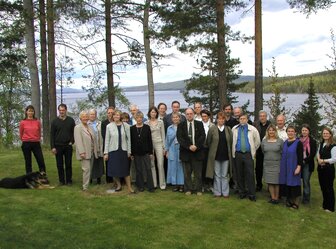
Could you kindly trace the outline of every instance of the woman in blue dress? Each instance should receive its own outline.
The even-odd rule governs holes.
[[[298,209],[299,206],[298,197],[301,196],[301,170],[303,163],[303,146],[299,138],[296,137],[295,126],[289,125],[286,130],[288,137],[288,139],[284,142],[283,147],[280,168],[280,177],[279,182],[284,188],[287,198],[286,202],[286,206],[291,208]]]
[[[173,191],[176,192],[176,191],[183,192],[184,178],[183,169],[182,164],[179,158],[179,150],[180,146],[178,142],[176,137],[177,125],[179,124],[180,120],[180,114],[176,113],[172,113],[172,120],[173,124],[169,126],[167,130],[165,146],[166,150],[166,156],[168,160],[167,179],[167,184],[172,184],[173,186]]]

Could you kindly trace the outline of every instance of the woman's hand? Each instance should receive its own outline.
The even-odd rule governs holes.
[[[85,153],[81,153],[80,156],[83,160],[84,159],[86,158],[86,153],[84,152]]]
[[[294,175],[299,175],[301,171],[301,166],[299,165],[298,164],[294,172]]]
[[[104,160],[107,161],[108,161],[108,154],[105,154],[104,156]]]

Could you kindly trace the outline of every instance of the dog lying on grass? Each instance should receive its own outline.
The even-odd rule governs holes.
[[[33,172],[31,173],[14,178],[4,178],[0,180],[0,188],[17,189],[46,189],[55,188],[49,185],[49,181],[45,172]]]

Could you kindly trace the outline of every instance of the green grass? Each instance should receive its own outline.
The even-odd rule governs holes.
[[[25,248],[146,248],[259,248],[336,248],[336,217],[335,213],[326,213],[320,208],[321,202],[321,195],[318,185],[316,171],[312,176],[312,203],[309,207],[301,205],[299,210],[292,210],[287,208],[282,204],[275,206],[267,203],[268,195],[265,191],[257,195],[258,201],[254,203],[247,200],[238,200],[233,194],[229,200],[223,198],[217,199],[208,194],[201,196],[185,196],[179,193],[174,193],[169,190],[152,193],[145,192],[134,195],[128,195],[123,191],[119,194],[105,194],[110,185],[91,186],[88,192],[81,192],[81,171],[78,162],[74,159],[73,173],[74,177],[74,185],[70,187],[59,187],[47,190],[16,190],[0,189],[0,249]],[[17,176],[24,173],[24,162],[21,150],[0,150],[0,178],[8,176]],[[52,184],[57,184],[57,175],[54,157],[46,149],[44,153],[46,161],[48,174]],[[34,165],[35,171],[38,166]]]

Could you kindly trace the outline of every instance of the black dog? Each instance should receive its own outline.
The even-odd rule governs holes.
[[[44,188],[48,186],[49,186],[49,182],[47,176],[45,172],[35,172],[14,178],[3,178],[0,182],[0,188],[19,189],[33,189]]]

